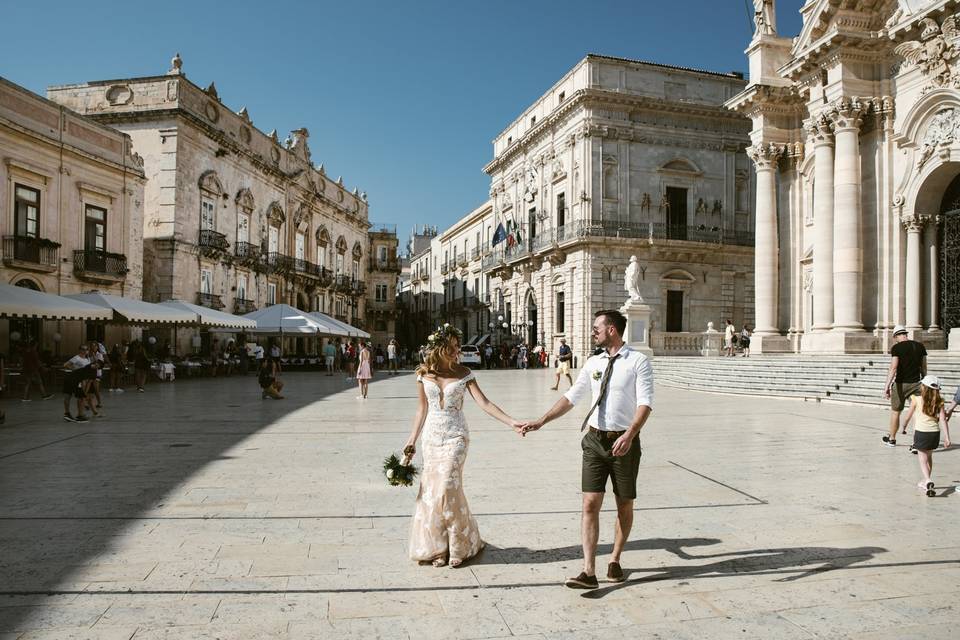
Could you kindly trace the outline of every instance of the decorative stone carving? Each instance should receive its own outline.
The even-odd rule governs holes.
[[[216,103],[208,100],[204,107],[204,112],[206,116],[212,123],[216,123],[219,119],[219,109]]]
[[[553,181],[558,181],[566,177],[566,173],[562,159],[559,157],[554,157],[552,165],[552,172],[551,177]]]
[[[241,119],[248,123],[252,123],[249,113],[245,105],[237,114]]]
[[[771,35],[777,35],[775,11],[774,0],[754,0],[754,12],[755,32],[754,36]]]
[[[527,166],[524,172],[524,200],[528,203],[532,203],[535,201],[537,193],[537,174],[532,164]]]
[[[670,205],[669,201],[666,196],[666,194],[662,194],[660,200],[658,208],[659,212],[669,213],[670,209]]]
[[[640,284],[641,272],[638,260],[636,255],[632,255],[628,266],[625,271],[625,289],[629,295],[629,301],[644,302],[640,292]]]
[[[923,146],[917,162],[918,168],[925,164],[939,146],[953,143],[960,135],[960,114],[955,108],[948,108],[940,111],[932,118],[928,126],[922,142]]]
[[[642,212],[649,214],[651,205],[651,199],[649,193],[643,192],[641,199],[640,207]]]
[[[279,203],[273,200],[268,207],[266,216],[269,222],[279,225],[285,223],[286,219],[285,213]]]
[[[824,112],[819,115],[809,119],[804,122],[804,126],[807,132],[808,136],[815,146],[819,144],[833,144],[833,122]]]
[[[896,54],[903,57],[907,62],[918,66],[923,74],[929,76],[936,87],[947,85],[953,78],[955,86],[958,80],[952,77],[950,65],[960,52],[953,42],[960,33],[955,16],[948,16],[939,26],[931,17],[923,18],[920,23],[925,26],[918,41],[911,41],[900,44],[894,50]]]
[[[758,145],[752,146],[747,149],[748,156],[753,160],[758,170],[776,170],[779,159],[784,151],[784,146],[773,143],[761,143]]]
[[[716,198],[713,203],[712,214],[715,215],[722,215],[722,201]]]
[[[802,279],[802,287],[805,292],[812,295],[813,287],[813,271],[809,269],[803,270]]]
[[[294,214],[293,221],[294,226],[299,229],[303,226],[305,227],[309,221],[310,215],[310,209],[305,203],[301,203]]]
[[[926,214],[915,213],[911,214],[905,214],[901,215],[900,220],[901,224],[907,232],[920,232],[931,220],[931,216]]]
[[[706,203],[703,198],[699,198],[696,207],[696,214],[707,214],[707,207]]]
[[[218,196],[224,192],[224,189],[215,171],[211,170],[208,170],[201,175],[198,183],[201,190],[207,191]]]
[[[353,257],[357,259],[361,258],[363,254],[363,250],[361,244],[358,242],[356,242],[353,247],[352,252]]]
[[[129,104],[133,98],[133,93],[131,89],[128,85],[113,85],[106,90],[105,97],[108,103],[113,106]]]
[[[211,97],[219,101],[219,97],[217,89],[215,85],[215,82],[211,81],[211,82],[204,91]]]
[[[311,154],[307,142],[309,135],[307,128],[300,128],[295,130],[291,131],[291,141],[289,148],[297,157],[309,163],[311,158]]]
[[[182,70],[182,60],[178,51],[171,60],[171,67],[167,74],[168,75],[185,75]]]
[[[863,121],[863,115],[872,107],[872,102],[868,99],[855,97],[851,98],[844,97],[837,100],[834,104],[830,114],[834,127],[834,132],[845,129],[859,129]]]

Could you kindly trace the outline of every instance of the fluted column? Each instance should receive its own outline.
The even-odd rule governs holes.
[[[863,269],[861,203],[859,131],[866,105],[857,99],[841,99],[833,112],[836,154],[835,161],[834,188],[834,330],[851,331],[862,331],[862,273]]]
[[[934,331],[940,330],[939,321],[939,281],[940,277],[939,270],[940,266],[938,240],[938,230],[941,220],[941,216],[931,216],[929,223],[926,227],[925,237],[926,241],[925,246],[927,262],[927,281],[926,285],[929,326],[927,330]]]
[[[779,256],[777,220],[776,173],[779,158],[784,148],[780,145],[762,143],[747,150],[756,167],[755,250],[755,335],[780,335],[777,325],[778,307],[778,264]]]
[[[921,214],[906,214],[901,217],[901,222],[907,232],[906,258],[905,296],[906,300],[906,328],[913,330],[922,329],[921,320],[921,245],[923,228],[929,220],[929,216]]]
[[[823,115],[808,123],[807,130],[814,147],[815,162],[814,169],[814,242],[813,265],[813,331],[832,330],[834,318],[834,287],[833,272],[834,230],[834,143],[831,121]]]

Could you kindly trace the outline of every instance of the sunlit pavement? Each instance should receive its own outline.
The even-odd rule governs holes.
[[[146,393],[104,394],[105,417],[82,424],[62,422],[60,398],[27,403],[3,399],[8,424],[0,429],[0,639],[55,638],[588,638],[634,637],[655,638],[955,638],[960,618],[960,499],[952,487],[960,481],[960,451],[934,454],[938,497],[928,498],[914,488],[920,472],[905,435],[895,450],[880,445],[888,414],[872,408],[705,394],[658,387],[655,411],[644,433],[635,528],[623,560],[628,582],[588,592],[565,589],[563,579],[580,571],[579,426],[585,406],[524,439],[467,403],[472,439],[465,477],[466,492],[488,546],[481,558],[461,569],[422,567],[406,559],[406,541],[416,488],[391,488],[382,476],[382,458],[401,449],[409,431],[415,404],[415,379],[409,372],[396,378],[377,375],[365,402],[343,378],[313,373],[288,374],[285,401],[262,400],[254,376],[150,384]],[[478,372],[481,387],[493,400],[517,417],[537,417],[557,397],[549,371]],[[601,552],[610,553],[614,516],[608,504],[602,517]],[[606,555],[600,555],[597,569],[605,575]]]

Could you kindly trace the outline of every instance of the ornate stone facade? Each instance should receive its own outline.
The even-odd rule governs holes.
[[[213,82],[205,90],[188,80],[178,55],[166,75],[53,87],[47,91],[50,98],[129,134],[143,157],[147,176],[145,223],[145,300],[180,299],[243,314],[268,304],[284,302],[305,310],[318,310],[359,326],[365,325],[369,266],[368,205],[366,194],[346,186],[342,177],[334,178],[312,159],[307,128],[296,129],[282,142],[275,130],[267,135],[256,128],[246,107],[234,112],[222,103]],[[189,332],[180,331],[180,352],[192,351]],[[302,340],[286,348],[312,352],[316,345]]]
[[[143,279],[142,238],[145,178],[142,159],[134,152],[130,137],[95,122],[0,78],[0,230],[2,255],[0,281],[55,294],[68,295],[94,290],[125,297],[140,298]],[[86,329],[82,323],[14,319],[0,322],[0,352],[15,354],[18,347],[9,340],[11,333],[40,341],[40,347],[62,355],[72,353],[82,339],[99,339],[111,344],[129,336],[129,328],[114,326],[92,325]]]
[[[836,3],[830,0],[810,0],[802,6],[803,29],[793,39],[758,29],[749,46],[750,84],[727,105],[753,119],[752,148],[798,150],[794,157],[753,155],[759,180],[756,198],[757,268],[756,272],[758,335],[753,345],[758,351],[859,352],[886,349],[894,324],[904,324],[931,349],[946,346],[945,328],[957,326],[947,309],[960,306],[960,283],[943,275],[943,239],[960,230],[960,153],[960,90],[957,2],[925,0]],[[766,0],[765,7],[775,23],[774,1]]]

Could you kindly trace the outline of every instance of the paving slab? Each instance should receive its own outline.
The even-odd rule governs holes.
[[[357,401],[355,389],[340,379],[307,373],[287,374],[286,401],[261,401],[254,377],[188,380],[148,386],[147,393],[106,396],[107,417],[84,424],[65,424],[52,403],[7,404],[7,426],[0,430],[0,640],[39,638],[165,639],[316,638],[653,638],[953,638],[960,619],[960,546],[954,544],[960,485],[960,448],[934,454],[938,497],[928,498],[914,489],[920,471],[906,447],[881,447],[887,415],[875,408],[717,395],[657,387],[656,409],[642,437],[643,450],[634,529],[622,558],[628,581],[585,592],[565,589],[561,580],[580,571],[579,410],[523,439],[467,402],[465,409],[472,436],[464,477],[465,491],[488,546],[480,557],[459,570],[416,565],[405,556],[416,488],[389,487],[382,476],[382,459],[403,446],[415,410],[415,380],[410,374],[374,380],[369,401]],[[557,399],[549,371],[478,371],[478,380],[489,397],[518,418],[537,417]],[[612,543],[614,510],[611,496],[602,513],[598,567],[603,572]]]

